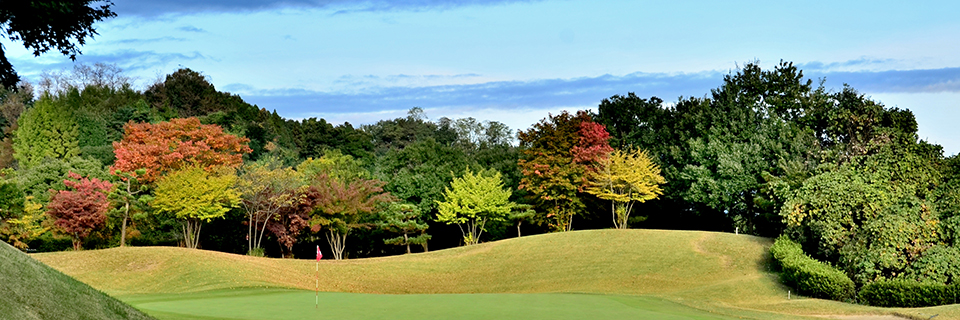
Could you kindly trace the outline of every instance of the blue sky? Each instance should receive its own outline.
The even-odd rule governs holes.
[[[890,1],[794,1],[786,4],[770,1],[675,1],[667,3],[639,1],[569,1],[409,0],[387,1],[323,0],[251,1],[115,0],[118,17],[96,25],[100,35],[84,47],[80,61],[117,63],[144,86],[181,67],[189,67],[206,75],[218,89],[241,95],[244,99],[290,118],[321,117],[333,122],[370,123],[403,115],[410,107],[423,107],[430,118],[467,116],[504,122],[514,129],[524,129],[553,111],[593,108],[604,98],[633,91],[643,97],[656,95],[669,102],[680,96],[702,96],[719,85],[723,75],[747,62],[758,61],[768,69],[783,59],[798,64],[809,78],[825,78],[827,87],[838,88],[845,82],[884,104],[912,110],[918,117],[921,138],[943,145],[948,155],[960,152],[960,130],[953,122],[960,117],[960,18],[960,1],[929,1],[918,4]],[[18,44],[4,43],[13,64],[26,79],[36,79],[42,71],[70,67],[70,60],[52,53],[35,59]]]

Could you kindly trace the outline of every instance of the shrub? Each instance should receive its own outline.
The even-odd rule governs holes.
[[[908,266],[903,275],[897,278],[904,280],[913,280],[919,282],[932,282],[946,284],[960,282],[960,249],[949,246],[937,245],[928,249],[915,261]]]
[[[775,242],[769,251],[781,269],[781,278],[787,285],[796,288],[798,293],[814,297],[841,301],[853,298],[856,291],[853,281],[842,272],[827,264],[816,260],[804,254],[800,245],[781,235]]]
[[[960,292],[960,286],[943,284],[934,282],[921,282],[900,279],[896,280],[883,280],[870,283],[864,286],[859,293],[860,300],[869,305],[883,307],[922,307],[942,305],[955,303]]]

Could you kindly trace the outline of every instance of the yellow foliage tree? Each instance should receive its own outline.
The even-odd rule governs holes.
[[[178,219],[182,220],[182,224],[185,244],[189,248],[197,248],[199,238],[201,223],[222,217],[232,208],[239,206],[241,201],[240,192],[234,187],[237,179],[234,169],[227,167],[219,167],[212,172],[208,172],[198,167],[191,167],[172,173],[161,178],[157,185],[154,198],[150,205],[159,211],[173,214]]]
[[[656,199],[663,192],[659,185],[667,182],[660,174],[660,167],[653,162],[646,151],[637,150],[626,152],[615,150],[608,157],[600,160],[595,170],[588,172],[586,191],[604,200],[611,200],[611,208],[615,227],[619,229],[625,229],[634,203]]]

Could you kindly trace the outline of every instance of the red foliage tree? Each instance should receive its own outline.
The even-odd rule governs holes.
[[[110,208],[110,203],[107,198],[108,193],[113,187],[112,183],[96,179],[83,178],[78,174],[71,172],[67,175],[71,180],[64,180],[64,185],[75,190],[66,190],[56,191],[47,207],[47,214],[55,219],[55,224],[65,233],[71,236],[75,250],[82,250],[82,242],[93,230],[103,226],[106,220],[106,213]]]
[[[113,143],[116,160],[110,172],[118,170],[125,172],[133,172],[138,169],[145,169],[144,175],[138,177],[141,182],[152,183],[159,177],[171,171],[190,166],[198,166],[208,170],[219,166],[238,167],[242,162],[243,155],[252,151],[247,145],[250,139],[238,137],[225,133],[222,128],[216,125],[203,125],[198,118],[182,118],[156,124],[144,123],[129,123],[125,125],[125,135],[121,141]]]
[[[531,129],[519,132],[520,145],[525,148],[518,165],[523,175],[519,187],[530,192],[540,204],[542,211],[535,219],[539,222],[549,224],[552,229],[558,231],[571,231],[573,216],[582,211],[584,205],[579,196],[586,184],[585,175],[597,161],[605,157],[613,150],[608,144],[609,134],[603,126],[592,121],[592,117],[586,111],[578,111],[575,116],[565,111],[558,115],[548,117],[533,125]]]
[[[292,248],[302,230],[310,226],[310,213],[314,211],[315,201],[319,196],[313,193],[319,192],[314,188],[304,192],[300,190],[290,190],[289,192],[300,194],[298,203],[293,206],[287,206],[280,208],[278,213],[266,222],[265,228],[278,238],[277,240],[283,250],[282,254],[284,258],[292,258]]]
[[[578,132],[578,144],[572,148],[571,153],[576,163],[591,164],[606,158],[613,150],[609,143],[610,135],[604,126],[595,122],[589,121],[580,122],[580,129]]]

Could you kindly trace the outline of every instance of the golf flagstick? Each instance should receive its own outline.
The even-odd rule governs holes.
[[[319,262],[322,256],[322,254],[318,245],[317,244],[316,250],[317,248],[316,265],[316,290],[315,305],[315,309],[319,308],[318,307],[319,287]]]

